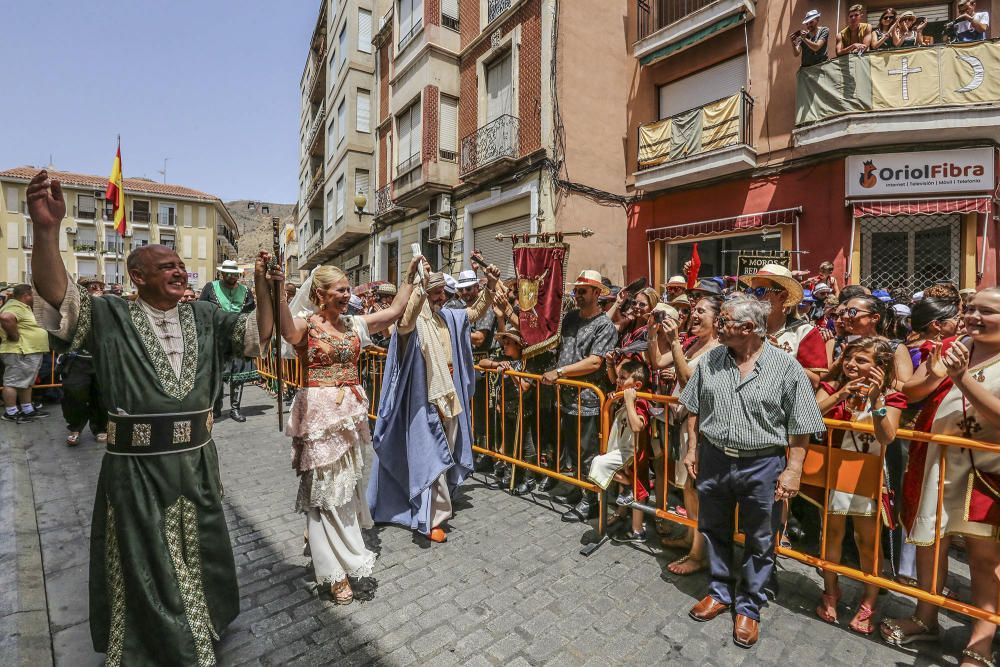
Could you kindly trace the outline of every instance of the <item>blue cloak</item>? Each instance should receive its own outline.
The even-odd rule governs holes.
[[[388,351],[373,443],[375,455],[366,496],[374,522],[393,523],[427,534],[430,530],[431,486],[445,472],[449,489],[452,494],[472,470],[471,429],[469,409],[475,389],[470,326],[465,309],[442,309],[439,314],[447,325],[451,340],[453,377],[458,399],[464,408],[458,416],[458,434],[453,457],[437,409],[428,402],[426,367],[415,330],[401,337],[398,332],[393,334]]]

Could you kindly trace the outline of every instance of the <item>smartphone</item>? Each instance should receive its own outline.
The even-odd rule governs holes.
[[[654,322],[658,323],[662,323],[666,317],[667,313],[661,310],[655,310],[651,312]]]

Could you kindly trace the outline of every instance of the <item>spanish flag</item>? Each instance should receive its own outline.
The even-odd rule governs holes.
[[[114,220],[114,226],[116,231],[121,237],[125,237],[126,231],[125,208],[125,198],[123,184],[121,151],[120,150],[120,139],[119,137],[118,147],[113,167],[112,173],[109,179],[105,195],[105,198],[113,202]]]

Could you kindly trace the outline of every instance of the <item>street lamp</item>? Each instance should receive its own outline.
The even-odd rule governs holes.
[[[359,191],[354,197],[354,201],[356,212],[359,216],[367,215],[371,215],[371,213],[364,210],[367,204],[367,198],[365,194]]]

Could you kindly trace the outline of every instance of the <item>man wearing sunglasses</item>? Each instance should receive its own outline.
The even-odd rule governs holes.
[[[688,612],[695,621],[708,622],[733,607],[736,614],[732,640],[742,648],[751,648],[758,640],[761,609],[768,603],[765,589],[774,572],[775,536],[782,522],[782,502],[798,495],[805,450],[810,434],[826,431],[811,385],[802,369],[792,358],[767,343],[768,302],[738,294],[724,304],[715,322],[721,345],[711,350],[696,368],[679,399],[689,412],[688,432],[698,431],[698,446],[689,448],[683,462],[696,487],[701,501],[697,527],[705,539],[711,577],[708,594]],[[738,505],[740,530],[746,535],[741,567],[742,585],[733,565],[734,516]]]
[[[789,268],[776,264],[769,264],[762,267],[756,274],[741,277],[741,282],[746,285],[745,293],[761,301],[768,303],[770,307],[767,323],[768,341],[794,357],[805,370],[814,387],[818,385],[820,376],[828,367],[826,344],[820,331],[807,319],[798,317],[797,306],[804,297],[803,287],[793,276]]]

